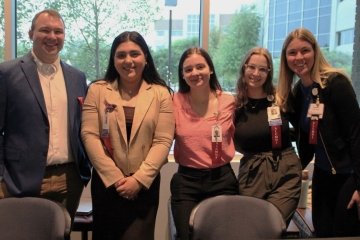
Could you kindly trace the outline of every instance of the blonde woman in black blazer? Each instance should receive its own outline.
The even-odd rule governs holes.
[[[315,162],[312,184],[312,214],[316,237],[360,236],[360,126],[360,111],[354,90],[348,77],[341,71],[331,66],[325,59],[313,34],[305,28],[298,28],[291,32],[285,40],[282,50],[278,91],[278,103],[284,110],[292,115],[292,122],[296,131],[296,137],[299,154],[304,169],[314,156]],[[300,78],[292,90],[291,88],[294,77]]]

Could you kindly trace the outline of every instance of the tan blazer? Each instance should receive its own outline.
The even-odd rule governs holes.
[[[103,81],[98,81],[90,85],[83,107],[82,118],[82,129],[81,133],[83,141],[91,162],[107,188],[125,176],[131,175],[147,188],[149,188],[152,182],[159,172],[161,167],[167,162],[167,157],[173,141],[175,124],[173,115],[172,100],[171,96],[166,88],[162,86],[147,84],[144,80],[141,86],[137,98],[131,132],[130,141],[127,141],[127,137],[124,111],[122,105],[122,100],[118,90],[117,81],[110,83]],[[110,138],[114,151],[112,160],[106,153],[100,139],[100,134],[102,129],[106,106],[105,103],[116,105],[115,110],[108,114]]]

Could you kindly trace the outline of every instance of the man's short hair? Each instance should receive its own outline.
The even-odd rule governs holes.
[[[51,16],[58,18],[63,22],[65,28],[65,24],[63,19],[59,13],[59,12],[53,9],[46,9],[42,11],[37,13],[32,20],[31,27],[31,29],[29,30],[33,31],[35,27],[36,21],[41,14],[46,13]]]

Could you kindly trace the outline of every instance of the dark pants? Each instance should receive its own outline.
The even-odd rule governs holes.
[[[301,191],[301,164],[299,159],[292,147],[291,149],[284,150],[276,156],[271,152],[262,153],[250,155],[246,153],[240,162],[238,181],[239,181],[239,189],[240,195],[251,196],[264,199],[275,205],[281,213],[287,225],[289,224],[294,213],[297,207]]]
[[[157,176],[149,189],[140,191],[137,198],[132,201],[119,196],[114,187],[106,188],[96,171],[94,169],[92,180],[91,189],[93,205],[93,240],[153,240],[154,238],[155,224],[159,201],[160,175]]]
[[[312,216],[316,237],[333,237],[356,236],[360,236],[360,222],[358,218],[356,203],[353,208],[348,210],[347,206],[355,190],[356,190],[354,178],[349,174],[339,174],[333,175],[329,172],[326,172],[316,167],[314,169],[312,184]]]
[[[189,220],[192,209],[201,201],[207,198],[220,195],[234,195],[238,194],[238,186],[236,177],[232,169],[230,164],[218,168],[202,170],[179,166],[179,171],[173,175],[171,182],[171,206],[177,233],[177,239],[185,240],[189,239]]]

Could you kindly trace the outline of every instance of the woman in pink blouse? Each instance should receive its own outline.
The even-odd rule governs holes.
[[[174,94],[174,110],[176,127],[175,134],[175,143],[174,154],[175,160],[179,165],[178,171],[171,180],[171,206],[177,233],[177,238],[182,240],[189,239],[189,219],[192,209],[201,201],[207,198],[219,195],[233,195],[238,194],[238,182],[229,162],[234,158],[235,151],[232,139],[234,132],[233,118],[234,106],[234,97],[229,93],[223,92],[216,75],[213,63],[209,55],[203,48],[188,48],[180,58],[178,71],[179,79],[179,92]]]

